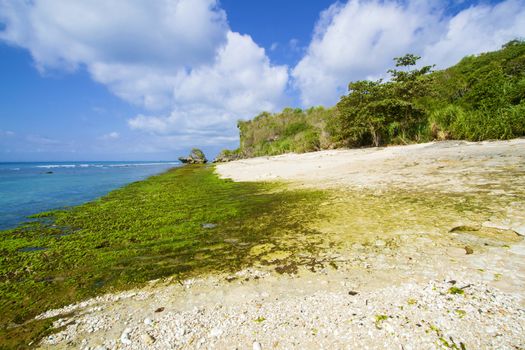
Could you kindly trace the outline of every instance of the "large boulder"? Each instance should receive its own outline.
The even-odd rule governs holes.
[[[194,148],[191,151],[190,155],[186,157],[179,157],[179,161],[183,163],[194,164],[202,164],[207,163],[207,160],[204,154],[200,149]]]

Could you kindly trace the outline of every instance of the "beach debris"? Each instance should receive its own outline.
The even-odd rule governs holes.
[[[223,333],[223,330],[221,328],[215,327],[210,332],[210,337],[216,338],[220,337]]]
[[[143,341],[146,345],[150,345],[154,343],[156,339],[148,333],[145,333],[141,335],[142,342]]]
[[[132,330],[130,329],[132,328],[126,328],[122,333],[120,339],[121,343],[127,345],[131,345],[132,343],[131,338],[130,340],[129,336]]]

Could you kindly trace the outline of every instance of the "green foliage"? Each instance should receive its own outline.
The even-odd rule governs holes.
[[[463,58],[457,65],[441,71],[432,71],[433,65],[415,68],[420,57],[412,54],[394,58],[395,68],[388,70],[390,81],[358,81],[349,83],[349,93],[341,98],[335,108],[327,109],[317,107],[306,110],[286,108],[281,112],[274,114],[263,112],[252,120],[239,122],[240,138],[239,157],[248,157],[280,154],[287,152],[305,152],[344,146],[356,147],[421,142],[434,140],[461,139],[476,141],[491,139],[509,139],[525,135],[525,41],[513,40],[503,46],[501,50]]]
[[[172,275],[183,277],[212,272],[231,272],[252,264],[255,258],[249,253],[252,246],[262,243],[272,243],[279,250],[283,236],[317,234],[306,225],[316,214],[316,208],[323,195],[317,192],[301,191],[279,191],[279,184],[240,183],[219,179],[211,166],[185,166],[121,188],[95,201],[67,210],[39,214],[40,220],[0,233],[0,347],[15,347],[43,334],[49,322],[25,322],[41,312],[99,294],[140,285],[146,281]],[[296,247],[301,251],[300,240],[295,240]],[[36,251],[25,248],[44,248]],[[211,227],[204,225],[210,223],[217,226]]]
[[[448,292],[451,294],[462,295],[464,295],[464,290],[460,288],[454,286],[450,288],[449,288]]]
[[[405,143],[410,139],[417,139],[417,132],[426,117],[426,111],[418,105],[417,99],[424,95],[428,91],[431,80],[424,76],[431,71],[430,65],[410,71],[389,70],[391,77],[391,82],[375,81],[357,81],[349,84],[349,94],[342,97],[337,106],[341,137],[351,146],[359,146],[372,144],[376,147],[386,143],[398,142]],[[396,66],[410,66],[415,64],[419,57],[412,55],[396,58]]]
[[[261,113],[253,119],[248,121],[239,121],[238,126],[240,133],[240,147],[238,153],[243,157],[250,157],[268,155],[276,155],[291,152],[308,152],[330,147],[332,141],[329,133],[327,130],[327,124],[333,116],[334,109],[326,109],[322,107],[314,107],[306,110],[299,109],[285,108],[282,112],[273,114],[266,112]]]

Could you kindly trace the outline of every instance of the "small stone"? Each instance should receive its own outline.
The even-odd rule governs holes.
[[[350,291],[347,293],[351,296],[354,296],[358,294],[358,292],[354,291]]]
[[[144,324],[151,326],[153,325],[153,321],[149,318],[145,318],[147,319],[144,319]]]
[[[131,332],[131,328],[126,328],[123,332],[120,338],[120,340],[123,344],[128,345],[129,345],[132,343],[129,337],[129,335]]]
[[[253,343],[253,350],[262,350],[262,347],[260,343],[256,341],[254,342]]]
[[[217,327],[215,328],[213,328],[210,333],[210,337],[214,337],[217,338],[221,336],[223,332],[223,330]]]
[[[472,248],[469,246],[465,246],[464,248],[467,255],[473,254],[474,252],[473,248]]]
[[[142,334],[141,337],[142,341],[147,345],[150,345],[154,343],[156,339],[148,333],[144,333],[146,334]]]
[[[164,307],[160,307],[156,309],[155,312],[158,313],[164,311],[165,308]]]

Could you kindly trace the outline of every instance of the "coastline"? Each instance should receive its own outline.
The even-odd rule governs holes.
[[[322,190],[325,194],[309,213],[316,213],[315,218],[299,217],[313,234],[279,234],[271,242],[259,242],[250,247],[250,266],[227,272],[215,272],[185,279],[169,278],[149,282],[147,286],[125,292],[111,293],[42,314],[36,319],[53,320],[56,333],[45,337],[40,344],[41,348],[130,349],[178,347],[187,348],[301,348],[365,347],[376,349],[388,347],[429,348],[509,348],[525,346],[522,335],[525,328],[525,273],[523,232],[525,199],[525,139],[506,142],[477,143],[449,142],[379,149],[342,150],[251,159],[216,165],[215,170],[221,177],[232,178],[240,184],[281,181],[287,188],[275,188],[270,191]]]
[[[525,157],[524,140],[515,140],[510,142],[483,143],[432,144],[376,150],[335,151],[252,159],[217,165],[217,172],[222,176],[244,181],[285,179],[291,187],[314,187],[336,192],[320,207],[327,208],[325,220],[314,224],[331,238],[319,244],[328,246],[317,257],[317,264],[299,266],[297,273],[280,275],[262,263],[238,273],[185,280],[181,285],[170,280],[153,282],[151,286],[118,296],[111,296],[79,306],[74,322],[59,333],[44,340],[43,347],[95,346],[131,348],[162,348],[168,346],[191,348],[250,347],[254,341],[263,348],[307,348],[351,346],[374,348],[394,347],[415,348],[461,348],[509,348],[524,345],[522,335],[525,325],[524,297],[525,245],[516,233],[524,219],[519,210],[524,203],[516,194],[524,189],[522,162],[516,162],[516,157]],[[373,201],[362,213],[352,210],[360,219],[359,225],[368,230],[384,226],[383,232],[369,232],[368,237],[343,236],[342,242],[335,239],[351,228],[349,216],[338,221],[351,199],[361,206]],[[424,159],[430,154],[440,155],[421,166],[413,165],[407,173],[426,167],[425,172],[432,182],[417,172],[418,178],[405,177],[405,182],[395,181],[406,169],[406,162],[415,162],[418,154]],[[437,193],[444,193],[444,201],[455,201],[459,192],[472,197],[471,207],[458,207],[460,202],[440,208]],[[375,226],[363,219],[379,207],[387,206],[372,220],[383,220],[385,225]],[[433,215],[442,222],[431,220],[402,221],[404,216]],[[444,175],[451,182],[443,184],[435,170],[448,162]],[[394,167],[376,176],[370,176],[376,164]],[[518,167],[508,177],[498,173],[503,169],[509,174],[509,165]],[[488,176],[492,179],[487,189],[478,187]],[[484,206],[477,199],[501,199]],[[393,186],[394,193],[405,193],[405,197],[394,197],[388,186]],[[365,197],[351,197],[347,188]],[[515,207],[502,207],[509,198]],[[479,162],[490,167],[471,168]],[[65,317],[58,324],[66,324],[72,320]],[[338,173],[335,169],[352,170],[348,173]],[[473,222],[487,216],[491,221]],[[455,160],[458,150],[464,159]],[[423,193],[431,197],[422,199],[417,197]],[[71,309],[54,312],[63,315]],[[419,206],[426,207],[423,212],[416,211]],[[472,255],[466,249],[466,245],[474,251]],[[400,223],[393,226],[389,219]]]
[[[132,182],[143,180],[149,177],[163,172],[172,167],[180,166],[179,162],[166,161],[162,162],[131,161],[76,161],[74,162],[34,162],[0,163],[0,215],[2,219],[0,223],[0,230],[12,229],[25,222],[33,215],[46,211],[55,210],[81,205],[87,202],[92,201]]]

